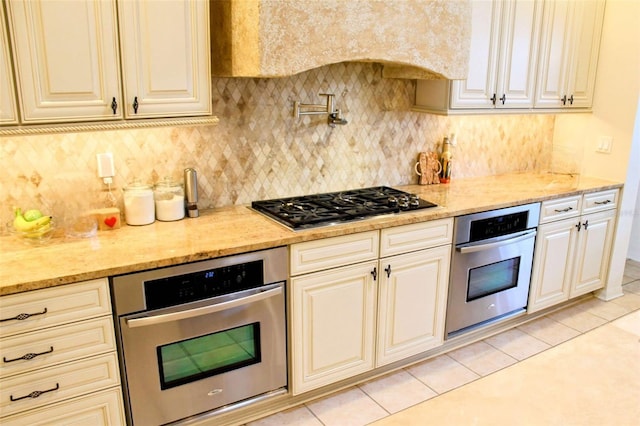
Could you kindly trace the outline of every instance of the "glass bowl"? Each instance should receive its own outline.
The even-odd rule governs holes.
[[[53,236],[56,230],[56,222],[52,219],[48,224],[33,230],[25,231],[17,230],[13,225],[13,221],[8,222],[6,226],[8,232],[30,245],[39,245],[46,244]]]

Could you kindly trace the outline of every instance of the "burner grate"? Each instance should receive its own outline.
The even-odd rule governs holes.
[[[336,192],[252,202],[252,208],[296,230],[342,223],[382,215],[422,209],[436,206],[436,204],[423,200],[412,194],[384,186]]]

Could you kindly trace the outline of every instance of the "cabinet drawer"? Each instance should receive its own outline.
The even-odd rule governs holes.
[[[111,351],[115,351],[115,342],[113,322],[111,316],[50,328],[38,331],[0,339],[0,354],[2,358],[0,365],[0,377],[7,377],[17,374],[94,355]],[[30,359],[34,354],[39,354]],[[27,359],[21,359],[26,355]]]
[[[47,327],[110,314],[111,310],[107,279],[106,278],[52,288],[0,297],[0,335],[6,337],[20,333],[28,332]],[[26,314],[30,316],[22,320],[12,318]]]
[[[341,266],[374,259],[378,257],[379,237],[379,231],[371,231],[367,232],[307,242],[291,245],[290,258],[291,275],[306,273]]]
[[[56,402],[115,386],[119,384],[119,377],[116,353],[112,353],[42,369],[0,380],[0,412],[2,417],[39,407]],[[32,397],[28,396],[35,392],[41,392],[40,396]]]
[[[583,213],[589,213],[617,208],[617,205],[619,190],[617,190],[603,191],[584,195],[583,208]]]
[[[578,195],[554,200],[544,201],[541,206],[540,219],[540,223],[545,223],[561,219],[578,216],[580,213],[582,202],[582,196]]]
[[[406,225],[381,230],[380,251],[380,256],[384,257],[414,251],[451,243],[453,234],[453,218],[421,223]]]
[[[71,425],[112,426],[118,426],[125,425],[122,396],[118,387],[60,403],[49,405],[40,409],[30,411],[2,419],[2,425],[7,426],[21,426],[28,425],[32,426]]]

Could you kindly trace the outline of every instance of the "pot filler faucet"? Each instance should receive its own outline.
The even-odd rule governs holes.
[[[342,117],[341,110],[334,108],[334,102],[335,94],[320,94],[320,96],[326,96],[327,100],[326,105],[318,104],[303,104],[298,101],[294,101],[294,116],[297,118],[304,115],[319,115],[328,114],[328,125],[334,128],[336,124],[340,125],[344,125],[348,123],[348,121]]]

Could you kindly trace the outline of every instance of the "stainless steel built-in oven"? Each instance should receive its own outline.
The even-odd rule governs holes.
[[[221,407],[283,393],[287,385],[285,306],[285,283],[287,276],[287,250],[284,247],[113,277],[111,281],[128,419],[134,425],[159,425],[210,414]]]
[[[520,313],[525,311],[527,305],[536,233],[539,217],[540,203],[524,205],[457,217],[455,221],[454,235],[455,247],[452,257],[446,324],[446,335],[451,337],[485,324]]]

